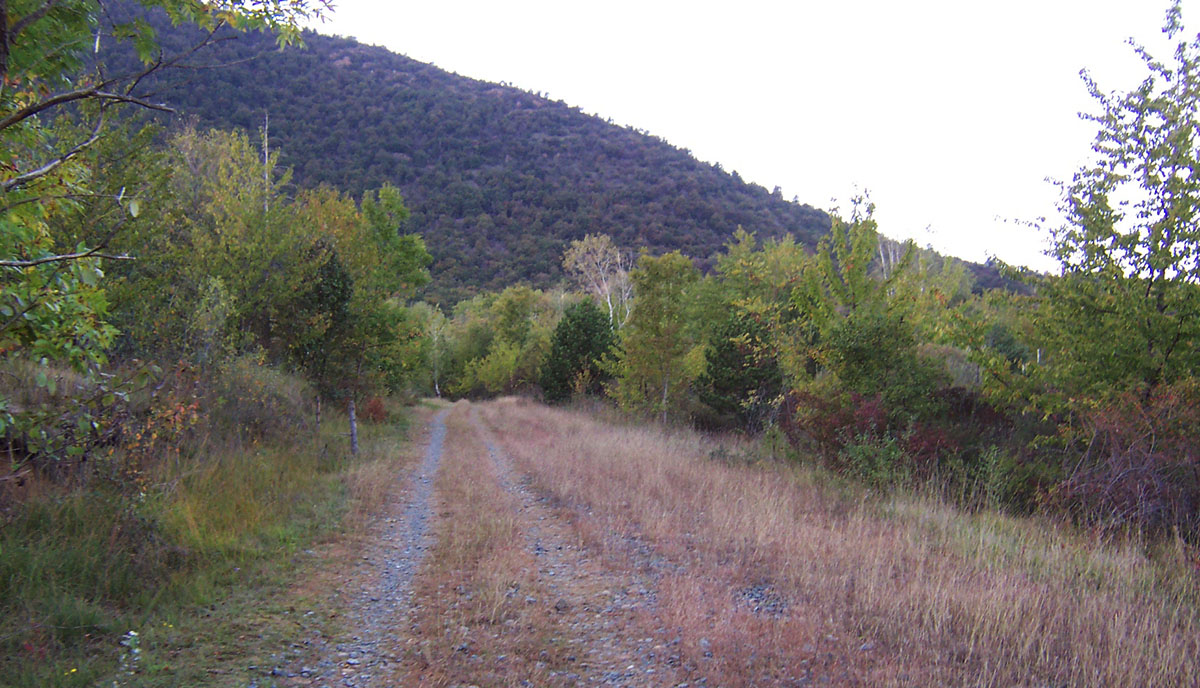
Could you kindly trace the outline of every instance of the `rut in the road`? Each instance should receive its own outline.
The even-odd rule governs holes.
[[[441,458],[446,431],[447,408],[432,418],[429,444],[422,462],[410,476],[406,502],[392,506],[377,532],[367,539],[351,581],[361,582],[361,587],[348,593],[346,620],[353,634],[333,645],[320,638],[305,641],[311,663],[276,671],[291,678],[311,680],[313,685],[343,686],[350,688],[391,684],[385,676],[397,659],[395,652],[399,630],[408,628],[407,616],[412,606],[411,591],[413,578],[435,541],[430,526],[435,478]]]
[[[650,577],[629,571],[614,571],[589,554],[559,514],[521,480],[501,446],[472,409],[471,425],[486,448],[501,484],[520,504],[519,518],[522,523],[529,550],[537,557],[539,582],[555,597],[554,608],[573,632],[568,640],[579,660],[574,665],[551,674],[572,684],[618,686],[672,686],[678,683],[679,657],[664,629],[646,625],[653,616],[656,599],[655,583]]]

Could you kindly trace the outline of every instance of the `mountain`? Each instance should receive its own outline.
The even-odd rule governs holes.
[[[500,288],[520,281],[547,287],[561,278],[560,259],[566,244],[589,233],[607,233],[621,246],[658,253],[678,249],[707,266],[739,225],[765,239],[789,233],[811,247],[829,227],[829,217],[812,207],[787,200],[720,167],[698,161],[687,151],[643,131],[616,125],[571,106],[508,86],[469,79],[381,48],[307,32],[304,49],[277,50],[273,35],[235,34],[204,50],[197,59],[206,68],[171,70],[159,78],[157,98],[206,127],[260,130],[269,114],[270,144],[301,186],[328,184],[355,195],[388,182],[400,187],[413,214],[405,230],[423,235],[435,260],[430,299],[450,304],[479,290]],[[167,54],[185,49],[200,35],[153,18]]]

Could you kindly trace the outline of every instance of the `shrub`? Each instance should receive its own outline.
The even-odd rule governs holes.
[[[857,436],[852,440],[845,443],[838,455],[838,461],[843,472],[850,474],[871,485],[878,486],[903,485],[911,482],[912,474],[910,457],[905,453],[902,442],[889,434],[879,435],[870,434]]]
[[[1179,530],[1192,539],[1200,538],[1200,423],[1200,385],[1192,379],[1145,393],[1126,393],[1085,413],[1083,424],[1087,445],[1075,467],[1060,485],[1056,495],[1059,501],[1083,520],[1105,529],[1132,527],[1144,531]]]
[[[203,393],[206,397],[202,406],[207,411],[208,429],[220,434],[232,434],[245,439],[273,439],[284,440],[307,428],[313,416],[311,388],[300,379],[264,365],[254,357],[244,356],[229,361],[216,370],[211,380],[205,381]]]
[[[389,415],[383,399],[373,396],[368,398],[362,406],[361,412],[361,416],[368,421],[377,424],[386,422]]]
[[[742,313],[734,313],[719,325],[704,350],[705,366],[698,380],[700,400],[728,423],[735,420],[740,427],[752,431],[758,430],[771,421],[777,406],[783,380],[774,352],[768,344],[769,333],[766,326],[752,316]]]

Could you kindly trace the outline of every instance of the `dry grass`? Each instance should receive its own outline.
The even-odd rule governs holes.
[[[711,460],[712,442],[692,434],[600,424],[587,416],[509,399],[484,406],[484,417],[524,474],[580,516],[574,521],[586,543],[635,565],[648,565],[628,545],[644,542],[656,558],[670,563],[660,582],[660,615],[679,631],[688,661],[719,685],[767,685],[823,675],[837,683],[872,685],[1087,686],[1200,686],[1200,578],[1185,546],[1165,547],[1153,560],[1134,544],[1103,544],[1049,521],[1011,518],[992,513],[965,514],[934,500],[912,497],[873,497],[833,486],[810,471],[778,464],[735,466]]]
[[[429,409],[419,408],[410,411],[388,413],[394,421],[388,424],[360,424],[360,458],[344,472],[344,480],[350,496],[349,512],[344,521],[345,530],[351,533],[364,531],[373,518],[382,512],[386,501],[398,498],[404,483],[404,478],[420,460],[421,448],[427,444]],[[399,419],[405,419],[405,431],[397,432],[394,428]]]
[[[414,599],[419,601],[408,646],[403,651],[402,685],[517,685],[517,676],[539,686],[559,684],[547,674],[555,662],[553,626],[537,582],[537,566],[525,543],[515,498],[500,485],[492,461],[469,421],[469,404],[459,403],[447,418],[447,435],[436,484],[437,516],[435,527],[437,543],[414,581]],[[528,595],[541,603],[526,603]]]

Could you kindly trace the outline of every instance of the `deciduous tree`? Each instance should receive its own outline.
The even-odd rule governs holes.
[[[648,411],[658,414],[665,423],[672,406],[686,388],[687,380],[685,358],[693,343],[685,335],[687,325],[685,318],[689,289],[699,280],[699,273],[690,259],[676,251],[659,257],[643,254],[631,276],[634,289],[635,304],[631,315],[620,333],[621,347],[617,355],[615,370],[617,380],[616,395],[623,407]]]
[[[1092,398],[1130,389],[1149,395],[1154,389],[1200,372],[1200,38],[1183,34],[1179,2],[1174,2],[1163,31],[1177,42],[1171,61],[1161,61],[1134,43],[1148,74],[1141,84],[1131,91],[1107,93],[1084,71],[1083,78],[1099,109],[1083,117],[1097,125],[1093,162],[1077,172],[1071,182],[1063,185],[1062,209],[1067,223],[1053,231],[1053,255],[1061,264],[1061,275],[1038,280],[1040,344],[1050,350],[1048,359],[1035,376],[1045,388],[1038,404],[1046,411],[1068,408],[1074,399]]]

